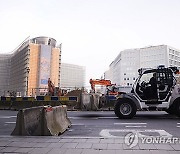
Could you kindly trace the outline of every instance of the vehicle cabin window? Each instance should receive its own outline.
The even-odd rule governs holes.
[[[140,79],[140,80],[139,84],[143,84],[141,83],[143,82],[149,83],[150,80],[153,76],[153,72],[151,73],[143,74]]]

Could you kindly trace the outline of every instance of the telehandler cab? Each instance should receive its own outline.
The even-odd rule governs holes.
[[[176,84],[176,80],[175,75],[180,71],[175,67],[166,67],[162,65],[160,66],[159,66],[155,69],[146,69],[142,68],[138,70],[139,74],[139,76],[136,80],[130,93],[124,93],[119,95],[115,104],[114,111],[117,117],[126,119],[133,118],[136,114],[137,111],[141,111],[144,110],[148,111],[155,110],[163,110],[169,113],[170,114],[174,114],[178,116],[180,116],[180,86]]]

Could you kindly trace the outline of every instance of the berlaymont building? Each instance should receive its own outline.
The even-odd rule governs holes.
[[[138,69],[141,68],[157,68],[157,66],[162,65],[166,66],[167,67],[171,66],[175,66],[179,68],[180,70],[180,50],[177,49],[173,47],[166,45],[159,45],[155,46],[151,46],[142,48],[129,49],[121,51],[119,54],[109,66],[109,70],[108,70],[104,73],[104,77],[105,79],[109,79],[115,84],[123,87],[126,86],[132,86],[134,82],[138,76]]]
[[[59,87],[60,79],[60,75],[61,53],[61,46],[56,46],[56,40],[52,38],[46,37],[38,37],[30,39],[29,38],[22,42],[21,45],[10,54],[0,54],[0,96],[6,95],[8,92],[14,95],[25,96],[31,96],[36,95],[37,92],[43,92],[47,90],[48,80],[50,78],[55,87]]]

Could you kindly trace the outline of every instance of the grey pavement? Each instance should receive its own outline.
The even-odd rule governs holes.
[[[124,138],[114,139],[116,138],[103,138],[99,137],[95,138],[95,137],[91,138],[87,137],[88,138],[67,138],[59,136],[56,137],[52,136],[35,136],[31,137],[23,136],[25,137],[11,136],[0,136],[0,153],[10,153],[35,154],[88,154],[100,154],[104,154],[109,153],[107,154],[131,153],[135,153],[139,154],[143,153],[152,154],[150,153],[165,154],[173,154],[180,153],[180,145],[179,143],[175,144],[146,144],[138,143],[135,147],[131,148],[127,145],[124,142]]]

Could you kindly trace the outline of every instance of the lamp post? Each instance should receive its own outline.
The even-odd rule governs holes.
[[[28,96],[28,78],[30,70],[30,69],[31,68],[27,67],[27,84],[26,82],[27,86],[26,96]]]

